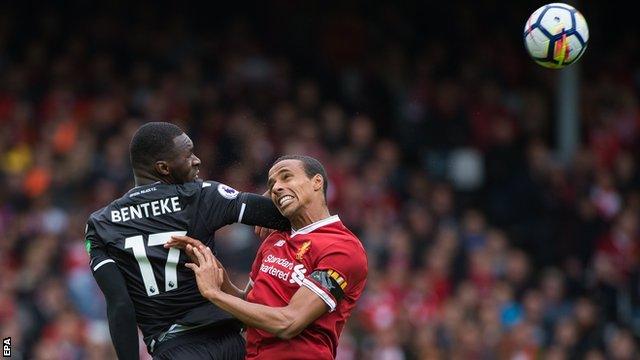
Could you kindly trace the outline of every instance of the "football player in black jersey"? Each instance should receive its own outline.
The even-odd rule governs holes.
[[[111,204],[91,214],[86,227],[86,246],[90,256],[92,273],[105,296],[111,337],[119,359],[137,359],[139,352],[136,325],[141,328],[148,351],[157,359],[244,359],[244,341],[239,332],[241,324],[230,315],[214,306],[200,295],[193,273],[183,265],[190,260],[179,248],[164,249],[163,245],[174,235],[185,235],[204,240],[208,247],[214,248],[214,232],[221,227],[235,222],[277,229],[289,229],[289,223],[280,213],[269,198],[253,194],[239,192],[228,186],[214,181],[202,181],[198,179],[200,161],[193,151],[193,142],[178,126],[168,123],[152,122],[141,126],[134,135],[129,148],[136,186]]]

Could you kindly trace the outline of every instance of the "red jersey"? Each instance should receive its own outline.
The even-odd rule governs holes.
[[[297,336],[289,340],[283,340],[268,332],[253,328],[247,329],[247,359],[335,359],[339,336],[365,286],[367,271],[367,260],[364,248],[356,236],[343,225],[338,216],[334,215],[293,232],[274,232],[264,240],[257,253],[250,275],[254,287],[247,295],[247,301],[273,307],[283,307],[287,305],[294,294],[301,286],[305,286],[319,296],[327,305],[328,311],[313,322]],[[333,277],[343,290],[344,296],[339,300],[334,297],[331,292],[310,276],[316,270],[325,270]]]

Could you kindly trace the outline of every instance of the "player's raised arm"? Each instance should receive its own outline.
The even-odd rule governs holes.
[[[105,297],[107,306],[107,314],[109,325],[110,335],[119,359],[130,359],[134,360],[139,359],[138,337],[135,313],[134,307],[127,290],[125,281],[115,262],[109,258],[101,243],[96,239],[92,226],[88,224],[86,236],[87,250],[89,253],[91,260],[90,264],[92,273],[96,281]]]
[[[217,227],[233,223],[242,223],[248,225],[255,225],[267,228],[281,230],[290,230],[290,222],[279,211],[270,198],[252,193],[240,192],[226,185],[219,183],[206,181],[202,183],[202,194],[204,201],[201,201],[199,207],[207,219],[207,223],[212,224],[212,226]]]
[[[282,230],[290,230],[291,226],[289,220],[283,217],[270,198],[252,193],[243,193],[244,197],[244,203],[247,204],[243,218],[241,222],[248,225],[255,225],[271,229]]]

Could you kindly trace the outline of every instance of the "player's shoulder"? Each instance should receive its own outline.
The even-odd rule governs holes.
[[[186,190],[195,190],[200,191],[203,189],[210,188],[214,188],[220,183],[212,180],[198,180],[200,179],[193,181],[177,185],[180,188]]]
[[[145,194],[144,198],[148,200],[147,196],[156,197],[162,197],[177,196],[183,200],[188,202],[192,199],[202,196],[206,196],[213,193],[217,193],[217,190],[222,184],[216,181],[208,180],[202,180],[198,179],[198,180],[188,182],[180,184],[159,184],[156,188],[157,191],[154,195],[153,193]],[[127,196],[134,197],[138,197],[137,192],[130,192]],[[145,191],[146,189],[141,190]]]
[[[338,254],[342,255],[340,259],[351,266],[356,268],[363,269],[365,274],[366,274],[368,266],[368,261],[366,251],[360,239],[352,232],[340,221],[331,225],[330,229],[333,236],[326,237],[327,241],[324,243],[324,247],[321,251],[321,254]]]
[[[309,235],[312,241],[318,244],[320,248],[333,249],[338,249],[342,248],[352,252],[359,252],[364,253],[364,248],[358,237],[346,227],[338,217],[337,221],[334,221],[322,227],[321,231],[311,232]]]
[[[96,240],[102,237],[98,234],[104,235],[104,230],[110,226],[109,215],[110,209],[112,209],[115,201],[114,201],[109,204],[97,210],[90,214],[85,225],[85,236],[87,239],[91,238]]]
[[[327,241],[336,242],[336,241],[346,243],[348,244],[361,245],[361,243],[357,236],[347,228],[347,227],[338,217],[336,222],[334,221],[324,226],[324,231],[318,233],[317,235],[319,238],[323,238],[327,240]]]
[[[219,196],[228,200],[234,199],[241,193],[232,187],[217,181],[210,180],[196,181],[184,184],[185,190],[190,191],[188,190],[206,193],[208,195]]]
[[[345,226],[341,223],[342,226],[341,233],[339,240],[334,243],[334,246],[341,248],[346,252],[352,255],[354,259],[357,258],[362,258],[366,259],[366,251],[360,239],[354,234]]]
[[[114,207],[114,203],[115,204],[117,200],[113,201],[107,205],[101,208],[96,210],[89,215],[87,223],[90,224],[94,224],[106,219],[108,219],[109,210]]]

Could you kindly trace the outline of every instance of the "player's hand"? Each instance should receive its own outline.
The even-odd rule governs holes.
[[[223,269],[208,246],[201,252],[198,248],[194,247],[193,252],[198,261],[199,265],[192,263],[185,264],[186,267],[194,271],[199,290],[203,297],[208,299],[212,299],[216,297],[216,295],[222,292],[221,287],[224,281],[224,267]]]
[[[169,241],[164,244],[164,248],[178,248],[184,250],[185,252],[192,262],[199,264],[197,257],[195,257],[193,250],[195,248],[199,249],[202,254],[206,247],[202,242],[196,239],[186,236],[172,236]]]

